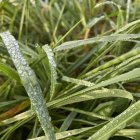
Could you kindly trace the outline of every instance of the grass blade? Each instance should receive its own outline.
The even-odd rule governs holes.
[[[77,79],[65,76],[64,77],[63,75],[62,80],[65,81],[77,84],[78,85],[91,86],[95,85],[95,84],[88,81]]]
[[[50,100],[54,97],[56,84],[57,84],[57,79],[56,64],[54,59],[54,55],[51,48],[49,47],[51,46],[45,45],[44,44],[43,48],[47,55],[47,56],[49,63],[51,74],[51,85],[50,96]]]
[[[87,127],[89,128],[84,128],[72,130],[62,132],[58,133],[56,133],[56,136],[57,140],[62,139],[75,135],[82,133],[89,130],[93,128],[94,127]],[[48,139],[47,139],[43,136],[41,137],[30,139],[28,140],[50,140]]]
[[[24,112],[14,116],[14,117],[7,119],[4,120],[0,122],[0,126],[1,126],[13,123],[21,120],[29,118],[34,115],[34,112],[30,110],[25,112]]]
[[[38,118],[45,133],[46,137],[51,140],[55,140],[55,136],[53,130],[52,125],[50,121],[50,117],[48,111],[45,101],[43,98],[41,89],[38,83],[35,75],[31,68],[28,65],[26,61],[20,51],[18,44],[15,39],[10,33],[11,32],[4,32],[0,34],[0,35],[2,38],[3,42],[4,42],[7,49],[16,67],[22,82],[25,88],[33,106]]]
[[[76,117],[77,113],[75,112],[71,112],[66,118],[62,124],[59,131],[62,132],[67,130],[71,124],[74,118]]]
[[[122,130],[121,130],[115,135],[120,136],[124,136],[135,140],[139,140],[140,136],[140,129],[124,129]]]
[[[98,37],[91,38],[82,40],[79,40],[66,42],[62,44],[54,49],[55,52],[65,50],[74,48],[79,47],[83,45],[84,45],[100,42],[106,42],[121,41],[128,41],[130,39],[135,39],[140,38],[140,34],[113,34],[113,35]]]
[[[129,124],[131,121],[132,123],[132,120],[136,119],[136,118],[140,113],[140,101],[137,102],[131,106],[118,116],[116,117],[112,120],[106,125],[103,127],[97,132],[90,137],[89,138],[88,140],[108,140],[113,134],[122,129],[126,127],[128,123]]]
[[[133,100],[133,97],[129,92],[117,89],[104,89],[102,90],[93,90],[95,91],[89,90],[83,90],[80,92],[78,92],[74,94],[70,95],[66,97],[64,97],[60,99],[55,100],[49,103],[49,106],[52,107],[56,106],[57,107],[63,106],[69,104],[85,101],[90,100],[101,98],[110,97],[119,97],[126,98],[132,100]]]
[[[2,72],[9,77],[13,78],[11,79],[15,79],[15,80],[20,82],[20,79],[16,71],[10,67],[5,64],[1,63],[0,64],[0,71]]]

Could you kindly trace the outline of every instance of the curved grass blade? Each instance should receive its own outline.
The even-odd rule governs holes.
[[[118,63],[125,62],[125,60],[126,60],[139,54],[140,52],[140,48],[135,48],[137,49],[133,49],[133,50],[118,57],[112,60],[111,60],[104,64],[99,66],[99,67],[96,68],[86,73],[84,76],[87,76],[95,73],[104,69],[111,67],[113,65],[120,64]]]
[[[62,124],[59,130],[61,132],[68,130],[68,129],[73,121],[77,114],[76,112],[70,112],[70,113],[66,118]]]
[[[106,42],[121,41],[128,41],[130,39],[135,39],[140,38],[140,34],[114,34],[112,35],[107,36],[95,37],[91,38],[82,40],[78,40],[66,42],[62,44],[54,49],[55,52],[65,50],[74,48],[89,44],[100,42]]]
[[[7,132],[1,137],[1,140],[7,140],[11,139],[9,138],[12,133],[21,126],[29,121],[31,118],[30,119],[29,117],[25,119],[18,122],[11,126],[7,128]]]
[[[51,46],[45,45],[44,44],[43,48],[47,55],[47,56],[49,63],[51,74],[51,85],[50,96],[50,100],[54,97],[56,84],[57,84],[57,79],[56,64],[54,59],[54,55],[51,48],[49,47]]]
[[[76,129],[62,132],[58,133],[56,133],[56,136],[57,140],[63,139],[71,136],[77,135],[84,132],[89,130],[93,128],[94,127],[88,127],[86,128]],[[28,140],[50,140],[48,139],[47,139],[43,136],[41,137],[30,139]]]
[[[88,140],[107,140],[114,134],[118,131],[126,127],[127,125],[128,124],[129,124],[138,117],[139,114],[140,116],[140,101],[137,101],[136,103],[131,106],[122,113],[113,119],[107,124],[104,126],[98,131],[90,137],[89,138]]]
[[[66,97],[59,99],[53,102],[52,103],[52,104],[59,105],[64,105],[76,102],[87,100],[91,100],[91,96],[87,95],[88,91],[93,97],[93,100],[97,92],[96,91],[92,91],[98,88],[104,87],[109,85],[123,81],[127,81],[132,79],[140,77],[140,68],[135,68],[137,69],[133,69],[133,70],[128,72],[112,78],[101,82],[100,83],[95,85],[82,90],[75,93]],[[114,91],[107,89],[109,90],[105,89],[103,90],[99,90],[99,93],[103,93],[102,95],[98,94],[97,93],[97,98],[109,96],[107,95],[111,94],[110,97],[115,97],[120,95],[123,94],[124,91],[120,92],[122,91],[120,90],[116,90],[116,92],[118,91],[119,94],[114,94]],[[83,99],[82,99],[78,97],[83,97]],[[67,104],[66,102],[67,100]],[[132,95],[131,96],[132,98]]]
[[[18,72],[24,87],[26,87],[25,88],[33,106],[38,118],[45,133],[46,137],[51,140],[55,140],[55,136],[54,134],[52,125],[50,121],[50,117],[48,111],[45,101],[43,98],[41,89],[37,81],[36,77],[34,73],[27,63],[20,51],[18,44],[13,36],[8,31],[0,34],[5,45],[11,57]]]
[[[120,130],[117,134],[114,135],[119,136],[124,136],[135,140],[139,140],[140,136],[140,129],[122,129],[124,130]]]
[[[100,21],[104,19],[105,17],[106,16],[101,16],[99,17],[95,17],[88,22],[90,23],[87,23],[86,28],[91,28]]]
[[[95,85],[95,84],[88,81],[77,79],[65,76],[64,77],[63,75],[62,80],[69,82],[74,83],[78,85],[88,86],[92,86]]]
[[[79,102],[90,100],[91,100],[104,97],[119,97],[126,98],[132,100],[133,100],[133,96],[128,92],[123,90],[116,89],[108,90],[110,89],[107,89],[103,90],[98,90],[92,91],[88,93],[84,94],[84,92],[82,95],[72,96],[72,95],[59,99],[52,101],[46,104],[50,108],[58,107],[59,105],[60,107],[65,105],[74,103]],[[27,111],[15,116],[11,118],[0,122],[0,126],[3,125],[9,124],[17,121],[20,120],[24,119],[30,116],[33,116],[34,115],[32,111],[30,110],[31,111]],[[96,115],[96,117],[100,117],[98,116]]]
[[[140,19],[133,21],[129,23],[122,27],[123,28],[118,29],[116,33],[119,33],[127,31],[127,30],[133,26],[134,26],[140,23]]]
[[[101,90],[93,90],[95,91],[89,90],[87,91],[83,90],[80,92],[78,92],[74,94],[58,99],[53,101],[49,103],[49,105],[52,109],[53,106],[53,108],[55,107],[59,107],[70,104],[79,102],[91,100],[100,98],[115,97],[120,97],[128,99],[133,100],[133,95],[132,97],[131,93],[128,92],[123,90],[115,89],[105,89]]]
[[[5,64],[1,63],[0,64],[0,71],[2,72],[9,77],[16,80],[16,81],[20,81],[20,79],[16,71],[10,67]]]
[[[17,105],[12,108],[11,108],[5,112],[1,113],[0,116],[0,121],[3,120],[7,119],[8,118],[12,117],[20,112],[29,106],[30,103],[29,100],[24,100],[26,101],[23,101]]]
[[[96,8],[100,8],[101,6],[108,5],[113,5],[117,7],[119,10],[120,5],[117,5],[115,2],[111,1],[104,1],[106,2],[101,2],[96,4],[95,7]]]
[[[74,112],[78,113],[89,116],[95,118],[106,120],[110,120],[111,118],[101,115],[98,114],[93,112],[85,111],[80,109],[67,107],[61,107],[61,109],[62,109]]]
[[[29,118],[34,115],[34,112],[31,110],[24,112],[14,116],[15,117],[12,117],[8,119],[6,119],[2,121],[0,121],[0,126],[1,126],[13,123],[21,120]]]

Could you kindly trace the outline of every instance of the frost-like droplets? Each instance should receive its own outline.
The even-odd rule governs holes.
[[[26,62],[25,58],[23,56],[20,51],[18,44],[14,37],[9,33],[11,32],[3,32],[5,33],[0,33],[0,37],[1,36],[4,43],[13,61],[21,79],[22,83],[25,88],[33,106],[39,120],[47,138],[50,140],[56,140],[52,125],[50,121],[51,121],[50,118],[46,104],[46,103],[42,95],[42,92],[40,86],[37,81],[36,77],[33,71]]]
[[[49,63],[49,65],[51,73],[51,81],[50,96],[50,100],[54,97],[55,91],[55,87],[57,83],[57,75],[56,66],[57,66],[54,59],[54,55],[52,49],[49,47],[51,46],[45,45],[44,44],[43,48],[47,56]]]
[[[47,45],[44,45],[43,48],[46,53],[49,60],[49,61],[53,67],[56,67],[56,64],[54,59],[54,55],[51,48]]]
[[[49,121],[51,121],[51,117],[49,117]]]
[[[20,75],[24,72],[20,69],[19,68],[18,72]]]
[[[71,136],[72,133],[70,132],[69,131],[68,136]]]
[[[94,86],[95,84],[91,82],[83,80],[73,78],[65,76],[64,77],[63,75],[62,80],[69,82],[74,83],[78,85],[82,85],[90,87],[90,86]]]
[[[138,101],[135,103],[127,109],[122,113],[116,117],[111,120],[108,124],[107,123],[105,128],[105,126],[103,127],[97,132],[91,136],[88,140],[92,140],[96,139],[94,140],[99,139],[97,140],[109,139],[113,134],[119,130],[123,129],[124,128],[130,123],[138,116],[139,116],[140,112],[140,101]]]
[[[54,55],[52,49],[49,47],[51,46],[45,45],[44,44],[43,48],[47,55],[50,67],[52,77],[53,77],[55,81],[57,78],[56,65],[57,67],[55,60],[54,59]]]
[[[28,70],[25,72],[29,75],[33,74],[33,71],[32,70],[26,62],[26,61],[23,56],[20,52],[20,50],[17,42],[14,37],[9,33],[11,32],[3,32],[5,33],[1,33],[0,36],[1,36],[4,43],[7,48],[8,51],[15,65],[15,67],[16,67],[20,77],[22,77],[22,73],[26,70]]]

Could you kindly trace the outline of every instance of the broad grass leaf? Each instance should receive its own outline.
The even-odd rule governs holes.
[[[20,51],[19,46],[14,37],[8,31],[0,34],[5,45],[12,59],[20,77],[23,85],[26,90],[38,118],[45,133],[46,137],[47,137],[50,139],[55,140],[55,136],[53,130],[52,125],[50,121],[50,117],[48,111],[45,100],[43,98],[41,89],[34,72],[33,71],[29,66]]]

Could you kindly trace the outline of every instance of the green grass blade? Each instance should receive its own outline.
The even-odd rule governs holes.
[[[131,4],[131,0],[127,0],[127,4],[126,17],[126,21],[128,24],[129,21],[130,13],[131,9],[130,11]]]
[[[70,82],[78,85],[91,86],[95,85],[95,84],[88,81],[77,79],[65,76],[63,76],[62,79],[64,81]]]
[[[54,97],[56,84],[57,84],[57,77],[56,64],[54,59],[54,55],[51,48],[47,45],[44,45],[43,48],[47,55],[47,56],[49,63],[51,74],[51,85],[50,96],[50,100]]]
[[[53,102],[60,104],[58,105],[61,105],[68,104],[80,101],[89,100],[91,99],[91,96],[87,96],[86,94],[89,92],[91,94],[95,94],[95,95],[91,95],[94,97],[92,98],[96,97],[96,92],[97,91],[91,91],[96,89],[99,88],[104,87],[109,85],[123,81],[127,81],[132,79],[140,77],[140,68],[135,68],[137,69],[133,69],[133,70],[128,72],[112,78],[101,82],[100,83],[93,86],[87,88],[76,93],[63,98],[64,99],[59,99],[56,101]],[[107,89],[102,90],[104,91],[99,90],[99,92],[103,93],[102,95],[98,94],[97,94],[97,98],[108,96],[109,97],[110,95],[110,97],[114,96],[115,97],[120,95],[118,94],[114,94],[114,91],[109,90]],[[77,98],[75,97],[81,97],[79,96],[83,97],[83,99]],[[124,93],[119,90],[117,91],[121,93],[123,94]],[[67,103],[65,103],[66,101],[67,99]],[[132,98],[132,95],[131,96]]]
[[[23,4],[22,14],[20,22],[20,25],[18,39],[20,40],[22,33],[23,26],[25,15],[25,11],[27,7],[26,4],[27,6],[27,0],[24,0],[24,4],[23,2],[24,6]]]
[[[140,136],[140,129],[122,129],[124,130],[120,130],[116,135],[117,136],[124,136],[135,140],[139,140]]]
[[[71,95],[69,95],[69,96],[58,99],[51,102],[49,104],[50,107],[59,107],[69,104],[85,101],[101,98],[114,97],[119,97],[126,98],[132,100],[133,100],[133,95],[132,97],[131,93],[128,92],[123,90],[115,89],[104,89],[102,90],[93,90],[95,91],[89,90],[83,90]]]
[[[61,107],[62,109],[75,112],[85,115],[96,118],[106,120],[110,120],[111,118],[101,115],[98,114],[93,112],[85,111],[80,109],[67,107]]]
[[[68,129],[72,122],[75,117],[76,117],[77,113],[75,112],[71,112],[66,118],[62,124],[59,131],[62,132],[68,130]]]
[[[101,42],[106,42],[121,41],[128,41],[130,39],[135,39],[140,38],[140,34],[113,34],[113,35],[98,37],[91,38],[82,40],[79,40],[66,42],[55,48],[54,51],[57,51],[55,52],[69,49],[80,47],[80,46],[94,43]]]
[[[101,65],[98,67],[90,71],[83,76],[87,76],[102,70],[107,68],[113,65],[115,65],[128,59],[139,54],[140,52],[140,48],[136,48],[138,49],[133,49],[133,50],[118,57],[102,65]]]
[[[140,113],[140,101],[137,101],[136,103],[131,106],[122,113],[109,122],[108,124],[103,127],[98,131],[90,137],[89,138],[88,140],[107,140],[115,133],[120,130],[124,128],[134,120],[137,118]]]
[[[94,127],[87,127],[89,128],[84,128],[72,130],[62,132],[58,133],[56,133],[56,136],[57,140],[63,139],[71,136],[77,135],[84,132],[89,130],[93,128]],[[50,140],[48,139],[47,139],[43,136],[41,137],[30,139],[28,140]]]
[[[101,2],[96,4],[95,7],[96,8],[100,8],[101,6],[108,5],[113,5],[117,7],[118,9],[120,6],[121,5],[117,5],[115,2],[111,1],[104,1],[106,2]]]
[[[45,101],[43,98],[41,89],[38,83],[35,75],[31,68],[28,65],[26,61],[20,51],[18,44],[15,39],[10,33],[11,32],[4,32],[0,34],[0,35],[2,38],[3,42],[4,42],[7,49],[16,67],[22,82],[25,88],[33,106],[38,118],[45,133],[46,137],[48,137],[48,139],[55,140],[55,136],[53,130],[52,125],[50,121],[50,117],[48,111]]]
[[[20,79],[16,71],[10,67],[5,64],[1,63],[0,64],[0,71],[2,72],[9,77],[13,79],[15,79],[15,80],[20,82]]]
[[[100,21],[104,19],[106,17],[104,16],[99,16],[101,17],[96,17],[95,19],[95,17],[88,22],[90,23],[87,23],[86,28],[91,28]]]
[[[1,121],[0,122],[0,126],[1,126],[13,123],[24,119],[29,118],[34,115],[34,112],[30,110],[25,112],[24,112],[14,116],[14,117]]]

